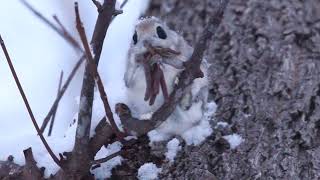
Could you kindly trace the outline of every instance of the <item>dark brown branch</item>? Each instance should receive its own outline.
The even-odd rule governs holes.
[[[104,107],[106,115],[107,116],[113,130],[117,135],[120,135],[120,132],[114,120],[112,111],[111,110],[108,100],[107,95],[104,88],[102,81],[97,69],[97,65],[94,62],[86,36],[85,30],[83,26],[81,21],[78,6],[76,2],[75,6],[76,18],[76,26],[78,31],[83,45],[86,53],[87,58],[86,58],[88,62],[86,63],[90,66],[92,75],[93,75],[95,80],[96,80],[101,99],[104,105]]]
[[[83,51],[77,41],[72,37],[70,33],[67,32],[65,28],[60,29],[45,17],[38,11],[25,0],[21,0],[22,3],[32,12],[41,20],[52,29],[68,42],[71,46],[78,50],[82,52]],[[55,19],[59,25],[63,27],[59,20],[56,17]]]
[[[55,155],[48,144],[43,135],[37,123],[31,108],[28,101],[21,84],[18,77],[16,73],[10,57],[8,53],[7,49],[1,35],[0,36],[0,43],[3,51],[5,55],[6,59],[11,71],[22,98],[24,102],[30,117],[33,124],[40,138],[46,149],[56,164],[61,167],[61,164],[59,160]]]
[[[99,12],[91,42],[92,47],[94,55],[94,63],[98,66],[103,45],[104,40],[109,26],[114,17],[115,6],[116,0],[104,0],[101,10],[103,11],[97,11]],[[91,119],[92,113],[92,108],[94,93],[94,77],[90,74],[92,74],[90,65],[87,64],[85,71],[81,93],[81,97],[79,114],[78,119],[78,126],[91,126],[88,124],[83,124],[87,119],[87,118]],[[76,140],[75,147],[73,151],[77,154],[77,152],[81,153],[82,150],[87,148],[87,143],[89,143],[89,147],[90,155],[93,159],[95,155],[99,150],[113,134],[111,126],[104,121],[104,128],[100,128],[89,142],[86,140],[89,139],[89,128],[85,127],[86,130],[85,135],[85,139]]]
[[[91,123],[92,113],[92,109],[94,94],[94,89],[95,81],[94,76],[92,76],[91,68],[90,64],[87,63],[85,70],[82,86],[80,98],[80,107],[78,117],[78,127],[82,127],[85,132],[84,132],[82,137],[76,138],[75,146],[73,152],[77,154],[88,153],[85,152],[89,142],[90,129]],[[103,7],[103,11],[99,12],[94,31],[91,43],[94,54],[94,64],[98,65],[105,36],[113,16],[113,12],[115,8],[115,0],[104,0]],[[76,162],[78,160],[74,160],[75,162],[75,166],[77,165]]]
[[[44,132],[45,129],[53,114],[64,94],[70,84],[76,73],[81,66],[85,59],[85,55],[83,55],[78,61],[75,65],[68,77],[66,81],[62,87],[61,90],[57,96],[54,102],[45,118],[44,117],[43,123],[40,130],[42,131],[40,132]]]
[[[121,151],[119,151],[117,152],[112,154],[108,156],[107,157],[92,161],[91,164],[92,165],[94,165],[101,164],[110,160],[120,155],[121,155]]]
[[[123,8],[128,2],[128,0],[124,0],[122,4],[120,5],[120,9],[124,9]]]
[[[100,57],[103,45],[104,40],[107,32],[107,30],[112,20],[113,15],[114,17],[115,5],[116,1],[114,0],[104,0],[102,7],[103,10],[100,12],[99,13],[96,23],[94,31],[91,42],[91,44],[93,51],[95,57],[94,58],[95,63],[98,64]]]
[[[99,12],[99,13],[103,11],[103,8],[100,2],[96,0],[92,0],[92,1],[96,7],[98,12]]]
[[[71,169],[73,176],[82,179],[86,176],[90,175],[91,162],[94,158],[97,149],[100,149],[103,144],[101,140],[105,140],[100,136],[94,136],[99,138],[96,140],[90,141],[90,131],[94,93],[95,80],[100,81],[98,84],[99,92],[105,88],[100,84],[101,80],[99,76],[97,76],[97,67],[99,62],[104,39],[106,35],[107,30],[112,19],[115,6],[115,0],[105,0],[103,5],[103,10],[99,13],[95,28],[93,37],[92,42],[92,47],[94,54],[94,59],[91,53],[85,33],[84,29],[83,29],[79,14],[78,5],[76,2],[75,5],[77,28],[78,32],[79,32],[82,43],[85,48],[85,53],[87,58],[87,62],[84,75],[80,98],[80,105],[77,124],[77,129],[75,139],[75,144],[73,149],[71,158],[68,164],[69,169]],[[104,95],[100,93],[102,99],[107,99],[106,94]],[[112,134],[109,128],[106,128],[107,131]],[[112,116],[112,112],[110,111],[110,112]],[[109,119],[110,123],[112,121]]]
[[[51,136],[52,131],[55,119],[56,113],[58,108],[58,104],[55,108],[54,112],[52,116],[49,128],[48,135],[49,136]],[[60,75],[58,88],[57,92],[57,96],[59,96],[61,89],[63,78],[63,71],[61,71]]]
[[[140,128],[137,128],[135,124],[131,123],[136,122],[142,123],[140,121],[136,121],[136,118],[132,117],[129,108],[124,104],[116,104],[116,111],[120,118],[123,124],[125,129],[128,129],[128,132],[135,131],[136,134],[142,135],[157,127],[169,117],[183,97],[186,92],[187,88],[191,85],[194,79],[203,77],[200,67],[201,62],[208,43],[216,31],[219,26],[221,22],[223,17],[223,13],[228,3],[228,0],[225,0],[221,2],[219,9],[215,15],[210,19],[209,24],[205,27],[201,36],[194,49],[194,51],[190,59],[184,64],[185,68],[182,72],[179,78],[179,83],[174,88],[169,98],[152,116],[150,121],[146,121],[142,124]]]

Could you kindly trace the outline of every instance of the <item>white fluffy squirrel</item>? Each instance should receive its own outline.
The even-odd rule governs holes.
[[[156,55],[152,57],[152,62],[159,63],[164,75],[168,92],[171,93],[175,84],[176,84],[180,73],[183,69],[183,62],[188,61],[193,53],[193,48],[185,41],[183,37],[174,31],[169,29],[167,25],[157,18],[152,17],[139,20],[135,27],[135,31],[132,40],[128,54],[127,63],[124,79],[127,90],[127,101],[132,113],[134,117],[141,119],[147,119],[151,117],[152,113],[158,109],[164,102],[164,97],[162,91],[158,94],[153,105],[144,100],[147,84],[143,64],[137,59],[149,51],[145,44],[151,45],[153,47],[169,49],[179,52],[179,54],[171,55],[169,58]],[[204,78],[199,78],[194,81],[190,88],[174,111],[167,120],[160,125],[156,130],[165,139],[176,135],[180,135],[200,122],[204,114],[204,108],[206,104],[208,91],[207,86],[207,65],[205,61],[201,65],[201,69],[204,74]]]

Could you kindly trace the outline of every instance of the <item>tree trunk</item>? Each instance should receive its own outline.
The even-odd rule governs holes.
[[[297,0],[230,0],[223,22],[208,48],[206,58],[211,64],[210,72],[211,86],[210,94],[219,106],[214,120],[227,122],[230,126],[221,130],[217,129],[200,147],[185,147],[176,160],[174,164],[167,168],[163,168],[162,179],[306,179],[320,179],[320,105],[320,76],[319,72],[320,60],[320,1],[316,0],[301,1]],[[214,13],[220,0],[152,0],[147,14],[160,17],[167,22],[170,27],[179,32],[193,45],[197,40],[210,16]],[[220,136],[232,133],[240,134],[245,140],[240,146],[233,150],[228,148]]]

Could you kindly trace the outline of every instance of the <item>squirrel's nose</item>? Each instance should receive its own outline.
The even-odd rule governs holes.
[[[144,47],[148,48],[148,47],[152,46],[151,45],[150,41],[146,40],[141,41],[143,42]]]

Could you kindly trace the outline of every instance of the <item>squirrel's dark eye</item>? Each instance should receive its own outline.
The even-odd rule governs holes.
[[[138,36],[136,30],[132,38],[133,40],[134,45],[136,45],[138,41]]]
[[[166,39],[167,37],[167,35],[163,28],[160,26],[159,25],[156,29],[158,37],[161,39]]]

